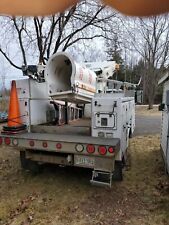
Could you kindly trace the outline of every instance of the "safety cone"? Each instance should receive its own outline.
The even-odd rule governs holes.
[[[8,114],[8,121],[7,126],[4,126],[3,129],[3,133],[7,133],[11,134],[11,133],[13,134],[26,130],[26,125],[22,124],[20,112],[19,107],[19,102],[17,94],[16,83],[13,79],[11,86],[10,99]]]

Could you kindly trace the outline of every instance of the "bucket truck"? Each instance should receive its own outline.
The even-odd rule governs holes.
[[[112,179],[121,180],[123,179],[122,169],[127,157],[128,140],[134,131],[135,123],[135,103],[133,97],[127,97],[127,87],[132,86],[131,84],[112,80],[112,76],[116,67],[115,62],[107,62],[85,63],[81,65],[75,62],[69,54],[61,52],[52,56],[45,67],[41,65],[37,66],[29,66],[23,69],[24,73],[29,78],[16,81],[17,91],[19,98],[20,110],[23,123],[27,125],[27,131],[21,132],[17,134],[4,134],[0,135],[0,145],[5,145],[16,148],[20,151],[20,159],[22,168],[30,170],[38,167],[39,164],[51,163],[63,166],[71,166],[89,168],[93,171],[90,182],[97,185],[108,186],[112,186]]]

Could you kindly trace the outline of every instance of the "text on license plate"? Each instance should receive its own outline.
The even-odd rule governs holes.
[[[74,156],[74,161],[76,165],[83,166],[94,167],[95,159],[92,157],[77,155]]]

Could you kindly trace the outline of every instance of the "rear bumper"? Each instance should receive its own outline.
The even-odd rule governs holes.
[[[31,160],[36,161],[43,163],[54,163],[56,164],[73,166],[91,168],[99,170],[108,171],[113,171],[114,167],[114,162],[116,154],[120,151],[120,139],[116,139],[100,138],[85,136],[60,135],[39,133],[24,133],[26,134],[11,135],[13,136],[5,135],[0,135],[1,140],[0,145],[4,145],[18,149],[20,151],[26,151],[26,157],[30,158]],[[98,148],[101,146],[105,146],[107,150],[106,155],[100,155]],[[89,144],[94,146],[95,150],[92,154],[87,152],[87,147]],[[108,152],[109,147],[113,147],[114,151],[113,153]],[[88,163],[84,163],[87,161]]]
[[[78,167],[89,168],[100,171],[113,172],[114,170],[114,168],[115,156],[109,157],[104,157],[90,156],[74,154],[54,153],[38,151],[31,151],[26,149],[25,152],[26,158],[32,160],[32,161],[36,161],[42,164],[44,163],[48,163],[60,165],[65,166],[71,166]]]
[[[21,149],[26,149],[49,152],[64,153],[72,153],[72,154],[76,153],[80,155],[89,155],[89,154],[86,149],[88,145],[94,145],[95,149],[95,151],[91,154],[94,156],[100,156],[98,149],[99,146],[104,146],[108,149],[109,147],[113,147],[114,151],[113,155],[114,154],[118,154],[117,153],[120,149],[120,139],[116,138],[111,139],[107,138],[101,138],[85,136],[71,135],[57,135],[53,134],[37,133],[24,133],[26,134],[8,135],[0,135],[1,140],[0,145],[7,145],[11,147],[15,147]],[[112,153],[107,152],[104,157],[112,157]],[[81,146],[80,150],[79,151],[77,146]],[[8,140],[7,142],[5,141]]]

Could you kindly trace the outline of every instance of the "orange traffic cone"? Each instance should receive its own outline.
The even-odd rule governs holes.
[[[3,127],[3,131],[6,133],[16,133],[22,131],[26,129],[26,126],[22,124],[20,113],[19,106],[19,102],[17,94],[16,83],[13,79],[11,86],[10,99],[8,114],[8,125]]]
[[[10,96],[10,100],[8,114],[8,127],[16,127],[21,125],[22,124],[21,121],[19,106],[18,95],[17,97],[16,82],[14,81],[12,81],[11,88]]]

